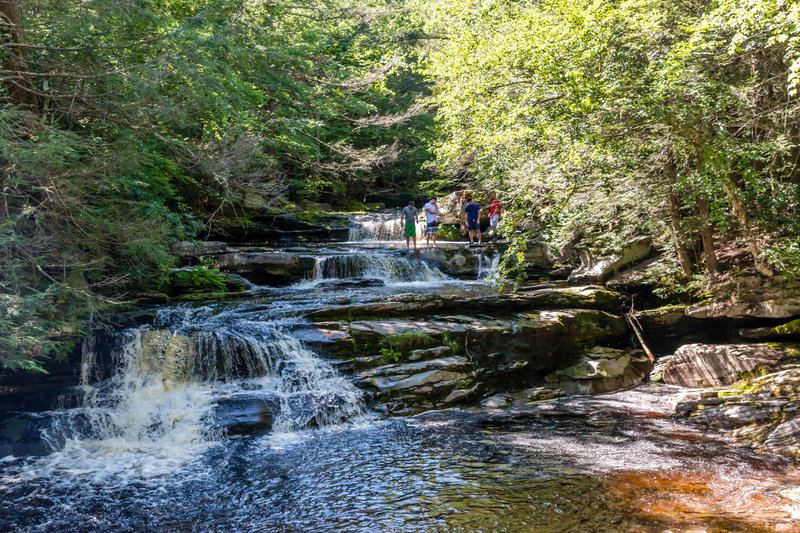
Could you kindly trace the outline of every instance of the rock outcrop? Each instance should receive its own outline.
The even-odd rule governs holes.
[[[581,265],[570,274],[568,280],[572,283],[591,283],[604,282],[614,274],[649,257],[654,251],[651,239],[647,237],[642,237],[627,244],[616,255],[595,258],[589,250],[583,249],[579,251]]]
[[[573,365],[555,372],[547,376],[546,380],[555,388],[559,388],[569,394],[600,394],[637,385],[647,377],[654,366],[642,350],[616,349],[597,346],[581,358]]]
[[[690,317],[702,319],[709,318],[756,318],[785,319],[800,315],[800,280],[789,276],[775,276],[768,278],[753,275],[749,276],[741,275],[733,278],[725,284],[715,288],[716,298],[696,304],[687,309],[686,314]]]
[[[333,306],[308,311],[304,316],[316,320],[337,318],[386,317],[400,316],[405,317],[428,316],[435,314],[458,313],[486,313],[508,314],[539,309],[595,309],[612,311],[618,309],[622,303],[622,295],[599,286],[550,287],[539,285],[529,288],[524,287],[517,293],[486,296],[445,296],[433,294],[403,294],[377,302]]]
[[[730,430],[732,440],[763,452],[776,453],[800,459],[800,366],[790,365],[782,370],[736,383],[732,388],[705,392],[699,399],[680,402],[676,408],[676,416],[698,424]]]
[[[800,361],[800,350],[797,345],[771,343],[767,344],[695,344],[685,345],[679,348],[663,370],[663,379],[665,383],[690,387],[705,387],[731,384],[741,379],[753,376],[760,372],[766,372],[780,367],[781,363],[788,360]]]
[[[313,269],[316,261],[314,257],[307,255],[273,252],[241,252],[237,253],[228,253],[218,256],[214,266],[221,271],[234,273],[242,276],[256,284],[283,286],[297,282],[307,277]]]

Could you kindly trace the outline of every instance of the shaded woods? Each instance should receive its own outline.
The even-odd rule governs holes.
[[[430,158],[423,142],[432,118],[414,101],[424,89],[420,76],[410,71],[415,63],[412,28],[402,11],[386,2],[286,2],[214,1],[122,2],[99,0],[84,2],[2,0],[0,4],[0,78],[0,175],[3,179],[0,228],[2,307],[0,314],[0,359],[6,368],[35,368],[38,360],[66,344],[87,314],[119,302],[131,301],[135,292],[161,290],[174,260],[169,250],[170,241],[205,237],[209,223],[222,217],[247,218],[247,205],[261,212],[294,211],[299,203],[318,201],[344,206],[357,205],[376,193],[402,191],[430,174],[421,167]]]

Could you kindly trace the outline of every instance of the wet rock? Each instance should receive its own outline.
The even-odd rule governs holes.
[[[617,254],[610,256],[596,258],[586,249],[580,251],[581,266],[572,272],[568,279],[572,283],[582,283],[603,282],[624,268],[642,261],[651,255],[654,251],[651,239],[647,237],[641,237],[629,243]]]
[[[750,328],[739,329],[739,335],[744,338],[752,340],[793,339],[791,340],[800,339],[800,318],[787,323],[772,327]]]
[[[433,390],[433,386],[442,382],[453,381],[466,378],[473,367],[465,357],[449,357],[441,359],[404,364],[398,364],[382,366],[370,371],[366,371],[361,373],[356,383],[362,386],[373,386],[381,393],[392,391],[418,390],[424,393]]]
[[[338,289],[357,288],[380,287],[384,286],[385,282],[381,279],[373,278],[347,278],[343,279],[335,279],[323,281],[317,285],[317,289]]]
[[[520,396],[530,402],[544,401],[566,396],[566,393],[560,389],[553,389],[545,387],[537,387],[524,390],[520,393]]]
[[[743,275],[735,277],[726,284],[715,287],[716,299],[696,304],[687,309],[687,315],[694,318],[771,318],[776,319],[793,317],[800,314],[800,281],[790,276],[774,276],[770,278]]]
[[[423,361],[446,357],[452,354],[452,349],[448,346],[438,346],[432,348],[415,350],[409,351],[408,360],[412,362],[417,361]]]
[[[765,406],[757,404],[737,404],[733,405],[727,404],[714,407],[708,407],[696,410],[691,414],[689,419],[691,422],[705,425],[712,427],[726,428],[728,429],[742,427],[756,422],[760,422],[771,419],[775,413],[781,412],[780,406]]]
[[[766,453],[775,453],[800,459],[800,366],[792,366],[782,370],[739,382],[728,388],[707,391],[699,398],[678,403],[674,415],[694,423],[731,430],[728,436],[736,442]]]
[[[386,402],[380,405],[379,410],[392,415],[411,415],[432,408],[437,404],[456,403],[470,396],[474,390],[452,395],[453,391],[461,384],[469,384],[478,373],[467,359],[462,357],[449,357],[435,360],[382,366],[370,371],[361,372],[355,382],[358,387],[374,390],[375,398]]]
[[[652,368],[652,364],[642,350],[618,349],[597,346],[584,356],[579,359],[577,363],[547,376],[546,381],[570,394],[599,394],[637,385],[647,377]]]
[[[790,359],[795,360],[800,356],[800,351],[796,345],[772,343],[768,344],[729,344],[725,345],[693,344],[681,346],[663,370],[663,378],[666,383],[690,387],[726,385],[752,375],[758,372],[778,368],[783,361]]]
[[[526,313],[510,319],[489,319],[457,315],[433,317],[427,320],[411,319],[359,320],[349,323],[351,338],[347,340],[357,355],[376,351],[380,345],[404,346],[417,349],[441,346],[445,338],[465,348],[475,361],[500,370],[502,366],[526,362],[530,363],[527,372],[534,372],[548,368],[554,369],[582,351],[582,346],[617,340],[625,336],[627,332],[626,324],[621,318],[601,311],[591,310],[563,310]],[[489,357],[493,354],[501,354],[501,358]]]
[[[765,449],[774,452],[797,456],[800,450],[800,417],[796,416],[795,417],[774,427],[768,434],[763,444]]]
[[[514,294],[470,297],[444,297],[439,295],[411,294],[399,295],[380,302],[331,306],[321,309],[310,310],[304,315],[312,319],[375,317],[389,317],[400,316],[404,317],[429,316],[433,314],[475,312],[505,314],[543,309],[594,309],[611,310],[618,309],[624,300],[619,293],[597,286],[553,287],[537,287],[523,290]]]
[[[469,402],[475,398],[481,387],[481,383],[479,383],[470,388],[460,389],[456,389],[452,391],[440,402],[445,405],[455,405]]]
[[[255,284],[280,286],[292,284],[306,278],[311,272],[315,264],[315,257],[286,253],[242,252],[244,253],[227,253],[220,256],[216,259],[215,267],[222,271],[235,273],[240,275]]]
[[[509,407],[513,404],[513,397],[506,394],[496,394],[481,401],[481,407],[488,409],[501,409]]]

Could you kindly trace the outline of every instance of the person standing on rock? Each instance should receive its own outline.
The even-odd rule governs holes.
[[[409,201],[409,204],[402,210],[400,222],[404,227],[404,234],[406,241],[406,251],[409,251],[410,240],[413,238],[414,247],[415,251],[417,249],[416,232],[416,222],[418,211],[415,207],[415,201]]]
[[[465,223],[469,233],[470,245],[474,245],[474,233],[477,232],[478,241],[478,245],[482,245],[482,239],[479,220],[480,208],[479,204],[475,203],[472,197],[467,198],[467,203],[464,210],[465,216]]]
[[[424,205],[423,209],[426,219],[426,245],[429,246],[432,239],[433,245],[435,248],[439,227],[438,216],[442,214],[437,205],[437,200],[434,196]]]
[[[496,192],[491,192],[491,203],[489,215],[490,222],[490,226],[493,232],[493,237],[496,241],[497,237],[497,225],[499,221],[501,212],[501,208],[500,203],[497,199],[497,195]]]

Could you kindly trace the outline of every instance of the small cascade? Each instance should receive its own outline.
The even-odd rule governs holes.
[[[231,421],[218,419],[221,413],[255,412],[274,433],[340,423],[358,416],[364,409],[362,393],[292,335],[288,323],[259,321],[257,317],[228,314],[204,316],[196,310],[182,314],[177,307],[161,313],[155,324],[172,322],[172,326],[159,329],[144,327],[125,330],[122,348],[117,355],[118,371],[108,380],[90,385],[96,355],[91,342],[84,351],[84,399],[82,407],[64,411],[42,435],[52,449],[74,454],[133,453],[177,460],[218,439]]]
[[[389,254],[370,253],[366,254],[344,254],[328,256],[318,258],[312,273],[312,281],[331,279],[356,278],[376,278],[384,281],[387,285],[396,283],[445,281],[449,278],[437,268],[416,257],[407,257]]]
[[[479,253],[475,254],[475,258],[478,274],[477,279],[479,280],[492,281],[496,276],[498,267],[500,262],[501,256],[500,254],[489,254],[482,250]]]
[[[404,239],[404,228],[400,221],[400,216],[399,211],[396,213],[383,213],[363,215],[355,215],[352,220],[349,230],[348,240],[353,242],[362,241],[398,241]],[[416,227],[417,231],[417,238],[425,238],[425,223],[422,221],[417,221]]]

